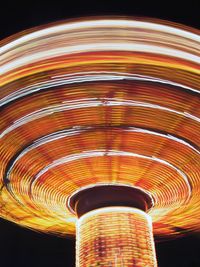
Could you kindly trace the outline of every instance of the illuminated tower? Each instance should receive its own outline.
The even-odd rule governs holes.
[[[153,206],[152,200],[150,196],[140,189],[119,185],[101,185],[93,187],[82,189],[69,198],[69,206],[75,211],[79,218],[77,225],[77,243],[76,247],[77,257],[77,266],[83,267],[90,266],[121,266],[157,266],[156,261],[151,221],[150,217],[144,212]]]
[[[101,266],[112,267],[157,267],[153,237],[168,238],[182,235],[189,231],[198,231],[200,211],[199,201],[200,179],[200,99],[199,95],[200,89],[200,42],[199,31],[164,21],[104,17],[62,22],[30,30],[1,41],[0,56],[1,67],[0,90],[0,216],[25,227],[62,236],[77,234],[77,267]]]

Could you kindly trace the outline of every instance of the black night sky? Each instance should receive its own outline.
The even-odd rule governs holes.
[[[65,0],[49,1],[13,1],[5,0],[1,2],[0,27],[0,39],[25,29],[47,23],[65,19],[94,15],[124,15],[150,17],[165,19],[180,23],[200,29],[200,1],[173,1],[173,5],[163,1],[156,3],[152,1],[137,1],[133,0],[127,1],[123,0],[119,1],[106,0],[94,0],[89,3],[88,1]],[[20,227],[10,222],[0,219],[0,267],[65,267],[70,267],[75,266],[75,240],[65,239],[38,233]],[[186,237],[156,244],[156,248],[159,267],[200,267],[200,255],[199,251],[200,243],[200,234],[191,234]]]

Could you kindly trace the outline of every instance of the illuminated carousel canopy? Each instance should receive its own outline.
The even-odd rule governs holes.
[[[152,218],[155,236],[162,238],[180,235],[186,232],[199,230],[200,207],[199,203],[200,187],[200,75],[200,39],[198,31],[178,25],[161,21],[118,18],[93,18],[86,20],[66,21],[20,33],[1,42],[0,55],[1,68],[0,89],[1,114],[0,119],[0,183],[1,189],[0,200],[1,206],[0,213],[1,217],[21,225],[35,230],[58,235],[75,235],[76,216],[69,205],[69,200],[73,194],[81,189],[103,184],[128,186],[142,191],[152,198],[152,206],[148,213]]]

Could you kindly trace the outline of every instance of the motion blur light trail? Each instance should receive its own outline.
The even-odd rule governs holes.
[[[166,238],[181,235],[189,231],[199,231],[200,207],[199,203],[200,187],[200,71],[200,38],[198,30],[163,21],[120,18],[93,18],[86,20],[68,21],[46,26],[18,34],[2,41],[0,51],[1,72],[0,83],[0,104],[1,108],[0,125],[0,182],[1,188],[0,201],[1,207],[0,211],[1,217],[31,229],[63,236],[75,234],[76,216],[67,205],[69,197],[81,188],[103,184],[126,185],[144,190],[152,197],[154,205],[148,212],[152,219],[155,238]]]

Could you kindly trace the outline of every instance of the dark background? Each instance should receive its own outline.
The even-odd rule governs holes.
[[[25,2],[5,0],[1,2],[0,23],[0,39],[28,28],[55,21],[64,19],[94,15],[120,15],[143,16],[159,18],[180,23],[200,29],[200,1],[173,1],[173,4],[161,1],[158,3],[151,1],[129,1],[96,0],[90,2],[86,1],[65,0],[63,1],[23,1]],[[65,267],[75,267],[75,244],[74,240],[65,239],[38,233],[22,228],[0,218],[0,267]],[[200,267],[200,235],[190,234],[185,237],[156,244],[156,248],[159,267]]]

